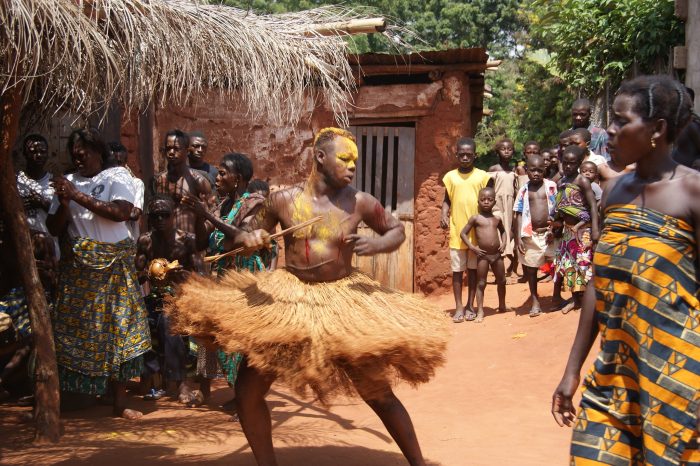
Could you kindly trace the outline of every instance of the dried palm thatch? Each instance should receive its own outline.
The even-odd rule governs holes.
[[[371,395],[397,378],[414,385],[428,381],[443,362],[449,328],[444,314],[421,298],[386,288],[359,272],[334,282],[312,283],[303,282],[284,269],[268,273],[230,272],[219,282],[193,275],[177,291],[177,296],[165,305],[173,333],[214,336],[217,344],[229,352],[243,352],[251,366],[276,375],[279,380],[302,395],[308,387],[325,403],[335,393]]]
[[[257,15],[231,7],[198,3],[185,0],[0,0],[0,95],[18,85],[23,86],[25,103],[37,103],[48,114],[63,109],[79,116],[102,110],[114,99],[128,108],[144,108],[149,102],[182,104],[203,90],[217,89],[226,94],[235,93],[252,115],[276,123],[295,123],[300,116],[306,98],[324,99],[342,123],[345,117],[346,99],[354,84],[346,56],[347,21],[364,17],[363,12],[346,8],[330,7],[282,15]]]

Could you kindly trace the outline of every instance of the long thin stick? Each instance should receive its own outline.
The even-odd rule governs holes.
[[[268,239],[272,240],[285,235],[299,230],[314,224],[322,220],[324,216],[320,215],[309,220],[293,226],[279,232],[270,235]],[[204,258],[204,262],[212,262],[228,256],[234,255],[245,251],[246,247],[240,247],[233,250],[220,254],[212,256],[208,256]]]

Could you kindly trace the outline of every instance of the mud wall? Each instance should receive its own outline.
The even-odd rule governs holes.
[[[442,76],[443,87],[434,107],[432,114],[418,119],[416,123],[415,186],[415,233],[414,274],[416,291],[428,294],[451,289],[451,274],[449,256],[449,233],[440,227],[441,206],[444,195],[444,188],[441,181],[444,174],[456,167],[452,153],[454,142],[461,136],[471,136],[471,95],[468,75],[461,72],[450,72]]]

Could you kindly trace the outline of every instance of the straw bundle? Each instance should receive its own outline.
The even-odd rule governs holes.
[[[443,363],[448,333],[447,319],[442,312],[434,308],[423,299],[385,288],[362,273],[356,272],[336,282],[304,283],[285,270],[277,271],[255,275],[247,272],[230,272],[219,281],[192,275],[165,307],[174,333],[212,336],[226,352],[244,352],[249,364],[262,371],[271,373],[300,394],[310,387],[323,403],[335,393],[354,395],[356,387],[364,395],[388,383],[401,379],[413,385],[426,382],[433,376],[436,367]]]
[[[228,6],[197,3],[190,0],[0,0],[0,94],[16,86],[23,86],[25,103],[37,104],[46,113],[65,110],[82,115],[104,110],[113,100],[130,108],[145,108],[150,102],[182,104],[203,90],[216,89],[227,95],[234,91],[251,115],[276,123],[295,123],[300,116],[307,96],[325,100],[341,122],[345,122],[346,99],[355,82],[346,57],[345,31],[341,28],[347,21],[363,17],[362,13],[348,8],[330,7],[285,15],[258,15]],[[340,24],[336,34],[329,33],[326,24]]]

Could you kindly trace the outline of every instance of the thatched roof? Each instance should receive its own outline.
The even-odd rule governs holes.
[[[342,31],[330,35],[320,26],[364,16],[352,10],[332,7],[291,14],[260,16],[231,7],[196,3],[188,0],[0,0],[0,92],[5,92],[13,86],[24,85],[26,102],[37,105],[46,113],[63,110],[82,115],[101,110],[113,97],[128,108],[143,108],[151,101],[158,103],[181,103],[205,89],[218,89],[225,93],[235,92],[254,116],[266,118],[277,123],[294,122],[299,118],[306,94],[325,99],[333,110],[343,118],[348,90],[354,85]]]

